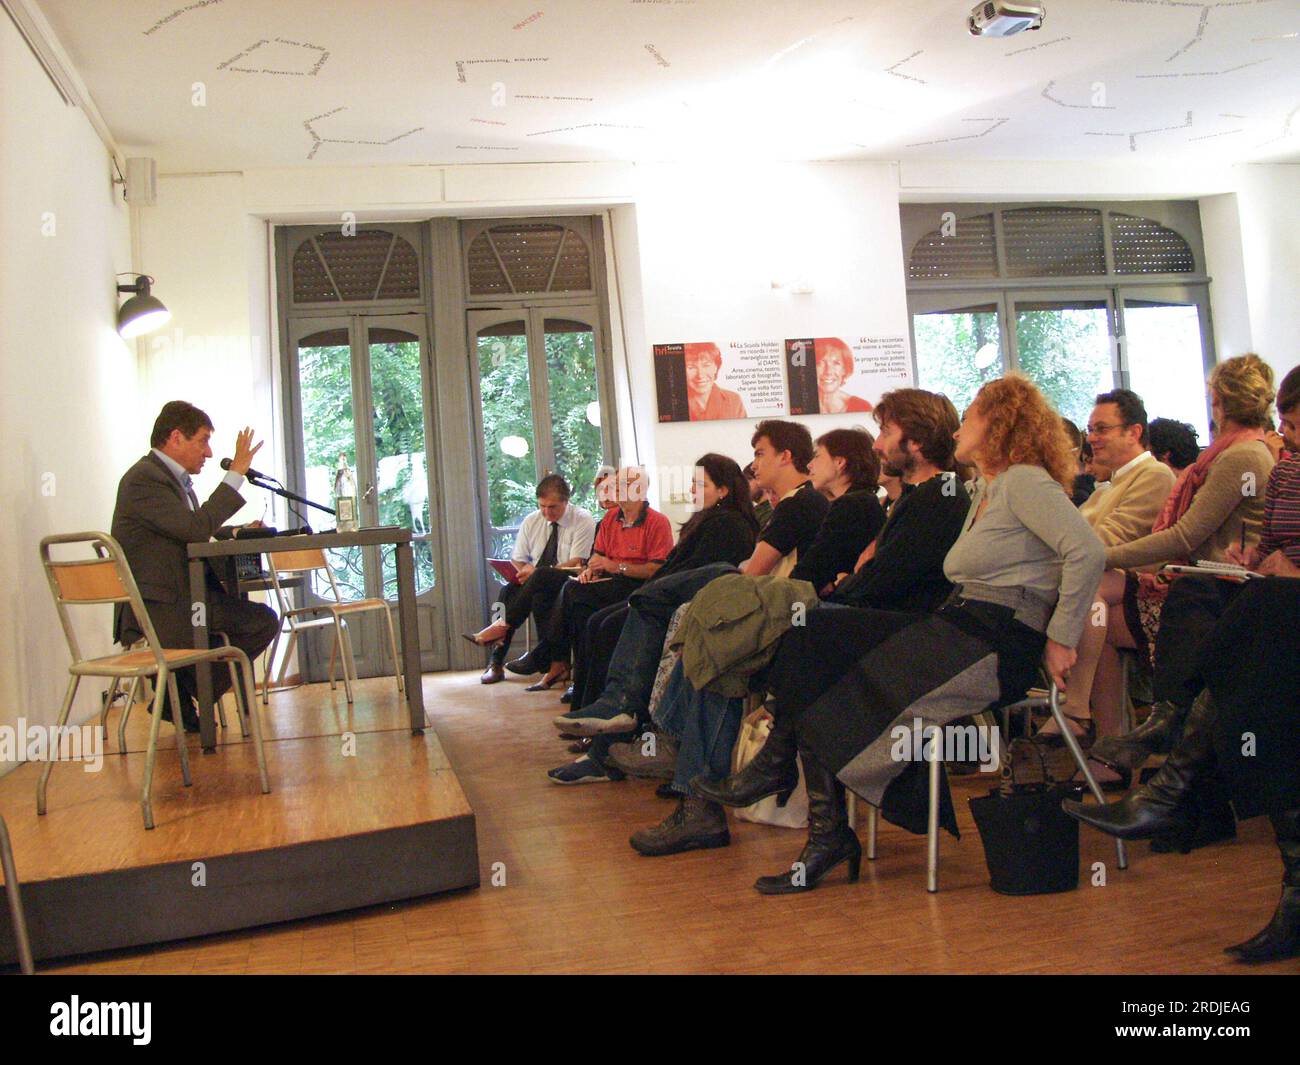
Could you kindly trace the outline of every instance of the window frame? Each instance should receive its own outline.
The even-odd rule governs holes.
[[[1206,272],[1198,204],[1194,201],[1026,201],[946,203],[934,202],[900,204],[900,229],[902,238],[913,380],[919,382],[914,317],[921,314],[952,313],[992,304],[997,306],[1000,352],[1005,373],[1019,368],[1019,353],[1014,327],[1014,304],[1035,298],[1090,301],[1104,298],[1108,308],[1114,387],[1128,387],[1130,379],[1129,355],[1124,325],[1124,298],[1142,299],[1142,292],[1196,305],[1201,323],[1202,367],[1206,377],[1217,363],[1209,291],[1212,279]],[[1037,207],[1066,207],[1101,211],[1106,272],[1102,274],[1008,278],[1002,212]],[[992,213],[998,277],[935,281],[913,280],[908,275],[912,252],[919,240],[942,224],[944,212],[952,212],[959,227],[962,219]],[[1177,233],[1189,245],[1196,270],[1191,273],[1116,273],[1114,267],[1112,213],[1147,218]]]

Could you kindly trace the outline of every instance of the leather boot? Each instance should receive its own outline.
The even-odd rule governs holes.
[[[797,750],[793,726],[785,719],[777,717],[761,750],[743,769],[720,781],[712,781],[703,776],[696,776],[690,783],[691,791],[698,796],[726,806],[747,807],[775,793],[778,806],[783,807],[798,784],[799,774],[796,759]]]
[[[1198,779],[1184,806],[1191,822],[1186,829],[1162,832],[1152,838],[1151,853],[1187,853],[1205,846],[1236,838],[1236,817],[1230,802],[1229,791],[1220,773],[1215,770]]]
[[[1226,948],[1225,952],[1243,961],[1258,962],[1284,959],[1300,955],[1300,808],[1271,815],[1284,868],[1282,895],[1270,922],[1260,933],[1242,943]]]
[[[759,878],[754,885],[756,890],[767,895],[791,894],[813,889],[828,874],[842,862],[848,861],[848,878],[850,883],[858,881],[861,859],[861,845],[848,823],[844,788],[832,772],[806,750],[801,751],[809,803],[809,835],[803,850],[791,869],[779,875]]]
[[[1187,830],[1192,821],[1185,802],[1194,782],[1202,779],[1214,768],[1213,729],[1216,710],[1207,693],[1202,693],[1188,713],[1181,738],[1164,763],[1148,783],[1118,803],[1096,806],[1073,800],[1063,800],[1062,809],[1081,823],[1122,839],[1148,839],[1165,830]]]
[[[630,836],[630,845],[644,856],[664,856],[694,849],[703,849],[727,846],[730,841],[725,811],[719,805],[689,795],[681,798],[677,807],[662,823],[639,831]]]
[[[480,680],[482,684],[495,684],[504,680],[504,663],[506,652],[505,647],[499,645],[493,649],[487,667],[481,675]]]
[[[1148,717],[1141,725],[1122,737],[1103,737],[1090,748],[1088,755],[1116,771],[1127,769],[1135,772],[1152,755],[1170,752],[1176,743],[1188,709],[1166,701],[1155,703]]]

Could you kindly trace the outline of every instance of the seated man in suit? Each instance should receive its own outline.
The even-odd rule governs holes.
[[[244,506],[239,491],[260,444],[253,445],[251,428],[240,431],[227,476],[202,505],[192,489],[191,476],[199,473],[212,452],[209,442],[214,427],[208,415],[186,401],[171,401],[163,406],[151,433],[151,451],[132,466],[120,480],[111,529],[112,535],[121,545],[160,641],[167,648],[190,648],[194,641],[186,545],[234,535],[222,523]],[[223,632],[254,661],[265,649],[278,631],[278,616],[268,607],[229,595],[209,569],[207,623],[210,632]],[[176,672],[182,722],[187,732],[197,732],[195,669],[191,667]],[[114,613],[114,639],[125,647],[142,638],[142,632],[128,605]],[[230,686],[228,669],[212,669],[213,695],[219,699]],[[174,721],[175,708],[169,705],[163,714]]]

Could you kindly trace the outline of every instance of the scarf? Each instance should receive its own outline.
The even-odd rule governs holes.
[[[1264,430],[1257,428],[1240,428],[1217,436],[1211,445],[1203,450],[1197,460],[1180,474],[1153,527],[1153,533],[1167,529],[1175,525],[1190,508],[1196,494],[1207,479],[1210,468],[1219,455],[1236,444],[1264,439]],[[1139,596],[1164,602],[1172,579],[1165,575],[1144,573],[1139,575]],[[1189,559],[1182,557],[1169,561],[1174,564],[1189,564]]]

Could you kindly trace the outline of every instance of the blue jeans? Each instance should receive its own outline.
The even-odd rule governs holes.
[[[591,706],[599,706],[598,716],[612,716],[623,711],[639,719],[645,718],[669,622],[676,609],[693,598],[699,590],[722,574],[734,572],[737,568],[726,562],[711,564],[650,581],[632,594],[628,601],[629,611],[620,637],[609,662],[605,689]]]
[[[744,700],[695,689],[685,675],[680,659],[675,666],[666,686],[655,716],[657,725],[680,741],[672,787],[678,794],[687,794],[690,780],[699,774],[714,782],[729,776],[732,751],[736,743],[743,714]]]

